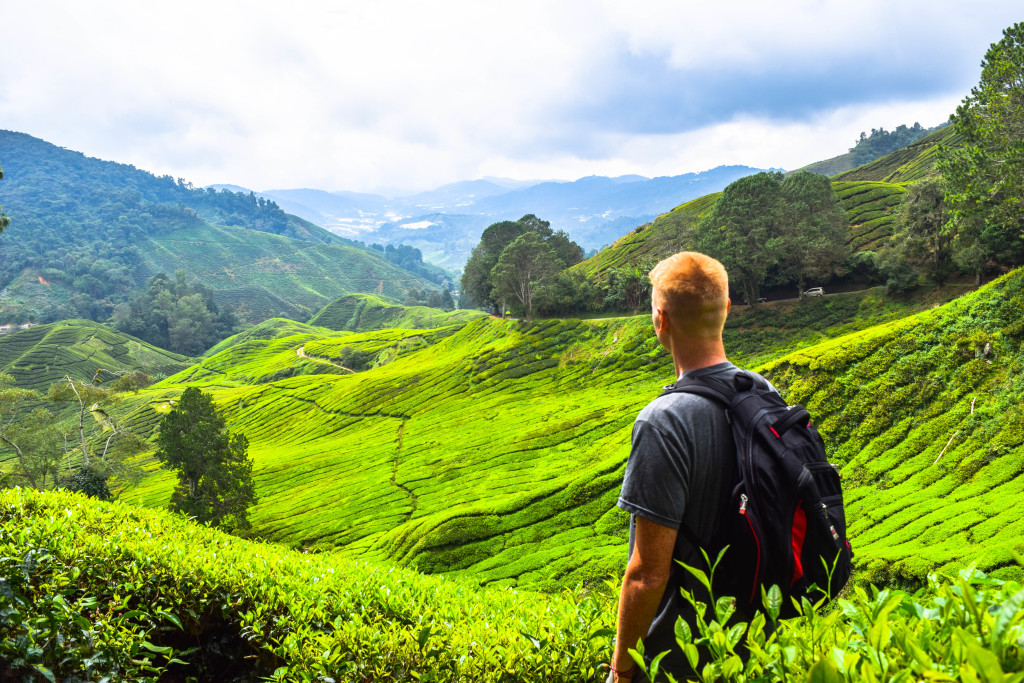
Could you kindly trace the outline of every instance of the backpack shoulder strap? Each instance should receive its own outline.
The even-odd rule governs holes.
[[[714,378],[704,378],[685,375],[674,383],[664,386],[662,396],[674,393],[690,393],[706,397],[719,403],[727,408],[731,406],[733,398],[739,393],[750,390],[755,384],[754,377],[747,372],[741,371],[734,378],[731,383]]]

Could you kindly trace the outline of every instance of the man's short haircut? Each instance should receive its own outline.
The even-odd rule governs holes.
[[[650,271],[649,277],[653,286],[652,296],[657,306],[666,310],[674,327],[689,336],[700,337],[713,337],[721,335],[727,313],[728,299],[728,277],[724,266],[717,260],[697,252],[680,252],[661,261]]]

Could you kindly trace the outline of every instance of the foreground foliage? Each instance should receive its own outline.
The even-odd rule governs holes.
[[[180,680],[252,680],[259,677],[292,681],[549,681],[573,683],[604,680],[615,605],[598,594],[575,591],[552,595],[477,587],[471,582],[437,578],[348,560],[335,554],[308,555],[241,540],[164,513],[62,493],[14,490],[0,491],[0,666],[25,680]],[[1021,681],[1024,664],[1024,592],[1017,583],[1001,583],[970,569],[951,580],[931,577],[928,588],[916,594],[858,587],[832,611],[816,612],[804,604],[805,616],[781,623],[773,636],[764,635],[765,617],[756,617],[749,630],[726,624],[731,611],[730,600],[720,600],[706,612],[706,624],[696,633],[678,632],[684,645],[708,646],[714,654],[701,669],[705,680],[932,681]],[[745,666],[733,653],[742,639],[753,653]],[[769,600],[769,616],[779,605]]]

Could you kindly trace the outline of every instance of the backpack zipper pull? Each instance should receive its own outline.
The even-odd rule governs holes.
[[[835,542],[838,544],[840,543],[840,537],[830,519],[827,511],[828,509],[826,504],[822,502],[821,505],[821,513],[826,522],[827,523],[832,536]]]
[[[741,504],[739,509],[739,513],[745,515],[746,513],[746,509],[748,501],[748,498],[746,494],[740,494]]]

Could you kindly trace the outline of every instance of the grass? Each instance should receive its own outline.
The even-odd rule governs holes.
[[[317,331],[235,344],[142,394],[136,409],[141,424],[154,424],[161,408],[188,382],[211,390],[232,426],[249,437],[261,501],[251,516],[260,536],[296,547],[339,548],[367,560],[470,578],[485,584],[552,589],[596,580],[622,567],[626,517],[614,507],[635,414],[672,376],[671,362],[649,332],[649,316],[631,318],[523,322],[480,319],[460,328],[344,333]],[[877,561],[896,552],[904,564],[890,567],[894,579],[920,582],[929,569],[959,567],[974,559],[998,574],[1017,538],[995,530],[977,542],[962,537],[938,550],[910,535],[893,550],[886,540],[905,536],[875,513],[912,500],[925,506],[893,515],[905,525],[911,517],[936,514],[937,499],[906,492],[886,503],[905,459],[932,460],[957,428],[946,424],[968,406],[961,395],[1012,380],[1014,337],[998,333],[993,317],[963,311],[987,311],[1000,300],[988,288],[902,321],[909,313],[936,305],[942,296],[893,303],[874,291],[737,312],[726,334],[738,362],[763,367],[791,400],[809,405],[850,482],[850,513],[859,569],[879,578]],[[1022,449],[1015,428],[994,415],[996,442],[963,441],[963,430],[943,458],[950,470],[925,468],[945,492],[973,472],[1013,474]],[[942,364],[917,366],[902,357],[922,344],[913,320],[936,318],[951,348]],[[846,377],[845,359],[867,340],[884,339],[897,350]],[[122,496],[128,501],[164,506],[172,478],[158,473]],[[998,354],[982,361],[963,350],[964,338],[981,347],[990,339]],[[1004,509],[988,503],[977,512],[981,529]],[[1010,406],[1015,386],[994,393],[996,405]],[[979,398],[977,415],[998,410]],[[999,282],[1014,283],[1024,278],[1017,273]],[[993,484],[985,477],[972,487]]]
[[[649,315],[626,318],[521,322],[482,318],[464,325],[433,329],[338,332],[284,320],[269,321],[221,344],[200,362],[125,400],[120,408],[139,432],[150,435],[171,401],[189,384],[211,392],[232,428],[248,436],[261,501],[251,515],[258,536],[297,548],[335,548],[369,561],[462,577],[486,584],[550,590],[596,581],[622,568],[627,517],[614,507],[636,412],[672,377],[671,361],[650,332]],[[1020,424],[1021,273],[1016,273],[935,309],[954,289],[916,300],[888,301],[878,290],[734,311],[725,335],[735,361],[764,369],[790,400],[810,407],[847,479],[850,516],[859,570],[878,580],[921,582],[929,569],[961,567],[973,560],[998,575],[1014,571],[1009,563],[1020,530],[1010,515],[1024,439]],[[123,500],[155,507],[166,506],[173,477],[151,465],[143,484],[122,493]]]

